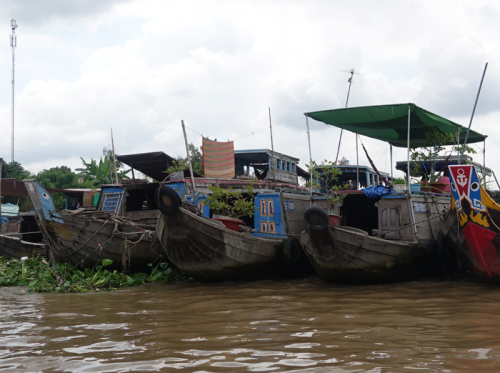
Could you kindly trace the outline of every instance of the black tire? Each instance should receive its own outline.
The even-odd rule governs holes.
[[[293,237],[289,237],[284,241],[283,250],[283,258],[285,263],[288,268],[295,269],[300,267],[303,257],[303,250],[299,240]]]
[[[307,209],[304,215],[304,219],[311,228],[315,230],[321,230],[328,226],[329,222],[329,217],[327,211],[322,208],[318,206],[312,206]]]
[[[171,188],[165,186],[161,186],[157,194],[158,199],[157,202],[158,207],[161,212],[162,213],[168,216],[175,215],[179,210],[180,206],[182,202],[179,196],[175,190]]]

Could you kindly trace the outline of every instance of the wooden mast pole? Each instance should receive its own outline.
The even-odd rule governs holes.
[[[194,177],[192,165],[191,158],[188,145],[187,137],[185,129],[184,121],[182,120],[181,120],[184,137],[185,141],[185,145],[186,149],[188,162],[191,176],[192,186],[191,190],[192,200],[191,202],[194,204],[194,193],[196,190]]]
[[[117,173],[116,162],[115,151],[114,147],[113,132],[111,127],[111,135],[112,145],[113,159],[114,169],[116,184],[119,184]]]
[[[273,163],[275,160],[274,150],[273,139],[272,125],[271,116],[271,111],[269,106],[269,113],[270,131],[271,139],[272,157],[270,167],[271,171],[273,167]],[[276,175],[277,163],[273,171],[273,176],[275,184],[276,187]]]
[[[482,76],[480,84],[476,98],[473,110],[469,124],[462,149],[459,160],[459,164],[461,164],[462,160],[465,150],[467,144],[468,138],[470,132],[471,126],[475,112],[477,104],[481,90],[485,75],[488,66],[488,62],[486,62]]]

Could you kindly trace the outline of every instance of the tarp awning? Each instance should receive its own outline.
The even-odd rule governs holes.
[[[456,135],[460,130],[460,143],[463,144],[467,132],[467,128],[440,116],[432,113],[411,103],[405,104],[381,105],[319,111],[304,114],[318,121],[372,138],[388,142],[397,147],[407,147],[408,125],[408,106],[410,106],[410,143],[419,146],[433,146],[426,140],[426,132],[435,128],[445,135],[452,134]],[[486,136],[471,130],[468,139],[468,143],[477,143],[485,140]],[[446,145],[456,145],[456,141],[445,144]]]

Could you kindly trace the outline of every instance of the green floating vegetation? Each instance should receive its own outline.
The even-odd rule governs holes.
[[[69,264],[57,262],[55,266],[49,266],[46,260],[38,256],[24,260],[0,258],[0,286],[28,286],[29,292],[72,292],[76,293],[109,290],[151,283],[164,283],[182,280],[186,278],[180,270],[169,266],[167,262],[161,262],[161,256],[153,263],[147,265],[151,268],[150,273],[141,273],[125,274],[115,270],[111,271],[104,268],[114,263],[109,259],[103,259],[101,264],[92,269],[88,268],[81,270]]]

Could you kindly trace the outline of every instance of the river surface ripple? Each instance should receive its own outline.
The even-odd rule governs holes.
[[[201,372],[414,372],[500,372],[500,287],[470,280],[452,281],[428,281],[375,286],[338,286],[312,278],[292,281],[264,281],[251,283],[207,285],[191,282],[175,284],[150,285],[103,293],[71,294],[25,294],[25,288],[0,288],[0,371],[88,372],[172,371]]]

